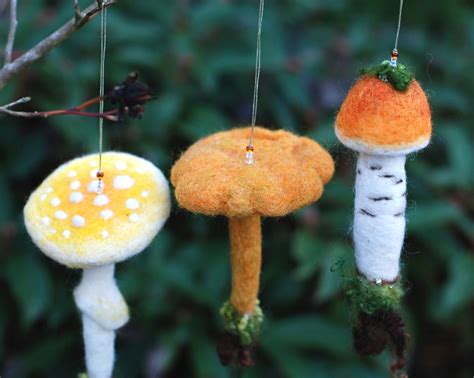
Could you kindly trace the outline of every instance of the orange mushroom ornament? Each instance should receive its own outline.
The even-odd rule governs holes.
[[[282,130],[273,131],[257,126],[254,131],[255,162],[248,164],[245,147],[252,129],[247,127],[217,133],[200,140],[190,147],[173,166],[170,179],[175,189],[175,196],[180,206],[192,212],[213,216],[221,215],[229,218],[232,276],[232,288],[230,298],[221,309],[227,333],[217,350],[224,365],[253,365],[251,352],[263,319],[263,313],[259,305],[258,297],[261,262],[261,217],[281,217],[318,200],[322,194],[324,186],[331,178],[334,170],[334,164],[330,154],[314,141]]]
[[[424,91],[405,66],[397,62],[398,53],[394,50],[391,60],[362,71],[362,76],[349,91],[336,118],[335,132],[339,140],[347,147],[359,153],[356,170],[353,236],[357,272],[354,278],[348,281],[347,297],[358,318],[354,328],[354,342],[356,350],[363,355],[379,354],[389,343],[396,349],[397,361],[393,367],[395,371],[404,365],[404,351],[407,339],[398,310],[403,292],[400,276],[400,266],[399,262],[405,234],[405,213],[407,193],[407,184],[405,168],[406,156],[427,146],[430,140],[432,129],[430,108]]]

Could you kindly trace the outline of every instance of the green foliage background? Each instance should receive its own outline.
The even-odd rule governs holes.
[[[256,367],[245,374],[249,377],[388,377],[389,355],[362,360],[352,351],[349,318],[341,293],[339,279],[329,268],[340,258],[352,259],[350,232],[353,200],[354,156],[336,141],[332,128],[335,113],[361,66],[388,58],[393,42],[399,1],[351,0],[268,0],[264,21],[259,123],[272,128],[285,128],[316,139],[331,151],[338,168],[321,201],[294,215],[264,221],[264,261],[260,299],[267,316]],[[404,309],[412,339],[408,371],[412,377],[471,377],[474,373],[474,211],[473,188],[474,8],[471,1],[406,1],[400,44],[400,59],[413,69],[429,95],[434,117],[433,144],[406,163],[409,180],[408,230],[403,261],[409,288]],[[109,11],[107,87],[119,82],[134,69],[155,88],[159,98],[148,106],[142,120],[129,120],[121,124],[106,124],[107,147],[148,157],[168,175],[172,163],[196,138],[250,121],[257,13],[257,1],[191,0],[168,1],[122,0]],[[23,120],[0,115],[0,375],[4,377],[72,377],[83,370],[81,324],[71,296],[81,272],[68,270],[43,256],[31,242],[23,227],[22,208],[29,194],[53,168],[73,157],[97,150],[97,120],[61,117],[44,120]],[[230,290],[226,219],[195,216],[175,207],[169,222],[146,252],[118,266],[117,279],[131,309],[131,322],[118,333],[115,377],[228,377],[232,372],[220,366],[213,347],[222,325],[217,311]],[[0,105],[26,95],[32,96],[31,110],[69,107],[96,95],[98,88],[99,24],[98,18],[0,91]],[[19,2],[19,26],[15,54],[25,51],[72,16],[72,1],[27,0]],[[8,23],[6,10],[0,16],[0,42],[5,40]]]

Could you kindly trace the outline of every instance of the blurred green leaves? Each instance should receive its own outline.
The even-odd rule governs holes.
[[[258,123],[271,128],[286,128],[320,141],[335,157],[337,171],[319,202],[290,217],[265,221],[261,300],[266,316],[257,366],[243,374],[247,377],[388,377],[388,355],[375,359],[361,359],[352,352],[349,317],[342,297],[340,277],[329,268],[341,258],[352,259],[350,236],[353,200],[354,155],[338,143],[332,128],[335,113],[361,67],[387,59],[393,43],[398,3],[368,0],[350,1],[283,1],[266,3],[262,40],[263,46]],[[429,95],[435,129],[431,145],[407,161],[409,210],[403,263],[408,289],[404,307],[413,337],[410,376],[471,377],[473,372],[474,332],[472,324],[474,300],[474,192],[473,109],[474,12],[469,0],[450,2],[406,2],[400,42],[400,57],[414,72]],[[154,88],[158,100],[150,103],[142,119],[106,125],[106,145],[113,149],[129,151],[154,161],[168,177],[171,164],[185,148],[201,136],[250,122],[254,73],[257,8],[256,1],[121,1],[109,11],[106,88],[122,80],[130,71],[139,70],[142,78]],[[70,377],[84,370],[80,320],[71,297],[80,272],[72,272],[42,256],[30,241],[22,225],[22,208],[29,194],[57,166],[75,156],[97,150],[97,120],[68,117],[29,121],[1,116],[0,152],[0,374],[3,378],[32,377]],[[237,373],[221,367],[213,347],[223,326],[217,311],[229,295],[230,275],[226,219],[195,216],[175,208],[169,221],[147,251],[117,266],[117,280],[131,308],[131,322],[118,332],[116,377],[227,377]],[[28,95],[33,98],[26,111],[69,107],[96,95],[98,90],[99,22],[98,18],[0,91],[0,104]],[[16,57],[72,16],[72,2],[38,0],[19,3],[19,25],[15,49]],[[6,12],[0,13],[0,42],[5,40],[8,25]]]
[[[29,326],[36,320],[45,313],[50,303],[52,292],[52,284],[50,276],[44,266],[44,261],[40,260],[38,255],[19,254],[11,257],[2,269],[4,277],[21,310],[22,322],[24,326]]]

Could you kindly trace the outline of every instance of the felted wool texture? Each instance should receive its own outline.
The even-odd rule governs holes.
[[[399,279],[396,283],[385,284],[375,284],[357,273],[353,273],[350,277],[344,277],[344,288],[346,298],[351,308],[352,315],[363,313],[371,315],[381,311],[387,312],[391,310],[399,310],[401,299],[403,295],[403,289]]]
[[[242,315],[242,313],[236,310],[234,306],[229,301],[225,302],[220,311],[222,317],[223,317],[225,325],[225,329],[232,334],[239,336],[240,344],[245,346],[253,343],[258,337],[264,317],[263,313],[258,300],[255,301],[252,317],[247,314]]]
[[[115,336],[115,332],[108,329],[104,328],[98,323],[86,315],[83,315],[83,335],[85,342],[85,350],[87,373],[88,373],[87,378],[111,378],[112,375],[115,357],[114,346]]]
[[[59,167],[47,178],[30,197],[24,209],[24,215],[26,227],[35,244],[47,255],[58,262],[73,268],[84,268],[121,261],[142,251],[151,241],[164,224],[170,213],[170,198],[168,182],[159,169],[148,161],[130,154],[115,152],[107,152],[102,155],[102,169],[105,174],[102,193],[98,195],[96,174],[98,167],[98,154],[90,155],[73,160]]]
[[[381,78],[391,84],[396,90],[401,91],[405,91],[408,87],[411,82],[414,78],[414,74],[404,65],[398,62],[394,67],[390,60],[384,60],[381,64],[364,68],[361,71],[361,75],[369,75],[374,76],[380,79]]]
[[[401,92],[393,88],[391,84],[384,82],[375,76],[362,76],[350,90],[340,109],[335,122],[336,133],[340,141],[348,147],[361,152],[385,154],[406,154],[425,147],[429,142],[432,130],[430,109],[425,93],[417,81],[413,80],[405,91]]]
[[[261,216],[283,216],[319,199],[323,191],[323,185],[329,181],[334,171],[334,164],[330,155],[319,144],[308,138],[300,137],[283,130],[273,131],[257,126],[254,133],[255,162],[249,165],[245,164],[245,147],[248,143],[251,129],[247,127],[217,133],[198,141],[187,150],[174,165],[171,172],[171,181],[175,189],[175,195],[180,206],[192,212],[210,215],[224,215],[230,217],[243,217],[257,214]]]
[[[381,156],[365,154],[360,154],[358,159],[355,189],[355,200],[353,234],[355,250],[356,265],[359,272],[370,281],[374,282],[379,279],[386,281],[393,281],[399,276],[399,261],[404,239],[405,229],[406,187],[405,156]]]
[[[82,279],[80,283],[74,291],[74,295],[75,303],[82,313],[99,324],[103,328],[107,330],[114,330],[120,328],[129,321],[129,314],[128,307],[116,284],[114,277],[114,265],[110,264],[104,266],[84,269]]]
[[[259,280],[261,268],[261,231],[260,216],[256,215],[247,217],[233,217],[229,219],[229,227],[231,246],[232,274],[232,289],[230,302],[233,306],[240,314],[253,315],[259,288]]]

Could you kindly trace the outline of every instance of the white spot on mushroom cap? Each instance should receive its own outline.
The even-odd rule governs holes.
[[[47,198],[47,194],[42,194],[40,197],[40,199],[41,201],[45,201]]]
[[[94,169],[90,171],[90,177],[92,178],[96,178],[97,176],[97,174],[99,170],[98,169]]]
[[[64,230],[63,232],[63,236],[67,239],[70,237],[71,233],[69,230]]]
[[[41,220],[44,225],[49,225],[50,223],[50,218],[48,217],[42,217]]]
[[[50,187],[49,186],[46,190],[47,193],[49,193],[53,192],[53,189]]]
[[[109,236],[109,232],[105,230],[104,229],[101,233],[101,234],[104,239],[108,237]]]
[[[72,223],[74,227],[78,227],[79,228],[84,226],[85,224],[85,218],[81,216],[77,215],[74,215],[72,219]]]
[[[140,205],[137,199],[133,198],[128,198],[130,199],[127,199],[125,204],[128,209],[134,210],[139,208],[140,206]]]
[[[106,220],[110,219],[113,215],[114,214],[112,210],[108,209],[101,211],[100,214],[103,219]]]
[[[82,193],[80,192],[73,192],[70,194],[69,201],[72,203],[78,203],[82,202],[82,201],[84,197]]]
[[[76,180],[72,182],[71,181],[70,188],[73,190],[77,190],[81,185],[80,181]]]
[[[93,202],[94,205],[97,206],[104,206],[108,204],[110,202],[108,197],[106,195],[102,194],[97,196],[96,196]]]
[[[77,172],[74,170],[70,170],[68,173],[68,177],[75,177],[77,176]]]
[[[149,192],[147,191],[143,191],[142,190],[141,195],[143,198],[147,198],[149,196]]]
[[[66,219],[68,217],[67,213],[63,212],[65,211],[60,210],[58,211],[54,214],[55,218],[62,220]]]
[[[90,166],[95,167],[98,165],[97,161],[95,160],[91,160],[89,163]]]
[[[127,163],[121,160],[118,160],[115,164],[115,168],[118,170],[123,170],[127,169],[128,166]]]
[[[115,189],[117,189],[122,190],[131,188],[134,185],[135,181],[134,179],[127,175],[119,175],[115,177],[114,178],[113,184]]]
[[[94,192],[96,193],[100,191],[103,191],[105,187],[105,183],[103,181],[101,182],[98,180],[93,180],[95,181],[91,181],[88,186],[88,192]]]
[[[60,199],[56,197],[54,198],[50,201],[50,204],[54,207],[56,207],[60,205],[61,203]]]
[[[129,220],[132,222],[136,222],[140,220],[138,219],[140,219],[138,214],[134,213],[129,216]]]

